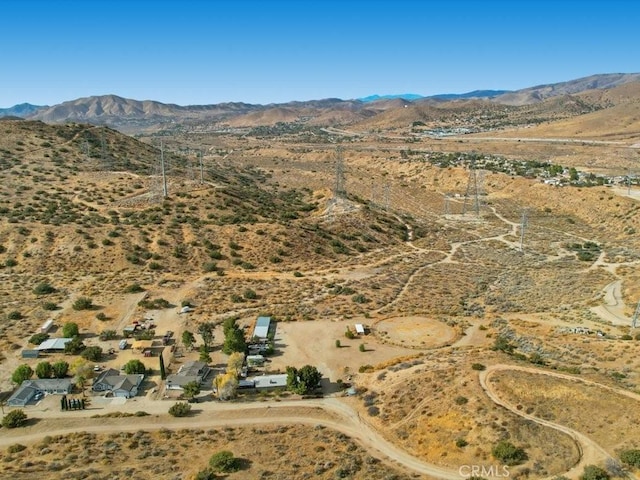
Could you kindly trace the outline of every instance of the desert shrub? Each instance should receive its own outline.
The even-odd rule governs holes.
[[[368,373],[373,371],[374,369],[372,365],[366,364],[368,365],[363,365],[359,367],[359,373]]]
[[[17,266],[18,262],[14,259],[12,258],[10,258],[5,261],[5,266],[8,267],[12,267]]]
[[[472,367],[473,370],[482,371],[486,369],[486,366],[480,363],[474,363],[473,362]]]
[[[135,283],[128,285],[124,290],[125,293],[139,293],[144,291],[144,288],[139,285],[141,284]]]
[[[357,294],[353,296],[352,299],[353,302],[361,304],[366,303],[369,301],[364,294]]]
[[[27,447],[21,444],[11,444],[7,449],[7,451],[9,454],[13,454],[18,453],[26,449]]]
[[[364,343],[363,343],[359,345],[359,351],[362,352],[366,352],[366,348]]]
[[[210,469],[206,469],[200,471],[195,475],[194,480],[214,480],[217,478],[214,472]]]
[[[213,470],[224,473],[234,472],[240,469],[240,463],[239,459],[235,458],[232,452],[225,450],[214,453],[210,458],[209,464]]]
[[[369,407],[368,407],[367,411],[370,416],[375,416],[379,415],[380,411],[378,407],[376,406],[371,406]]]
[[[47,333],[36,333],[38,334],[34,334],[29,340],[29,343],[35,345],[39,345],[50,337]]]
[[[457,396],[454,400],[454,402],[458,405],[463,405],[467,403],[468,403],[468,399],[466,397],[462,396]]]
[[[190,414],[191,409],[191,405],[186,402],[178,402],[169,408],[168,413],[175,417],[184,417]]]
[[[293,274],[293,276],[299,278],[304,276],[301,272],[297,271],[294,271]]]
[[[349,339],[353,339],[355,338],[355,334],[349,329],[347,328],[345,332],[345,337]]]
[[[249,288],[247,288],[243,293],[244,298],[247,299],[254,299],[258,298],[258,297],[257,293],[253,290]]]
[[[49,311],[53,311],[58,309],[59,308],[57,304],[53,302],[45,302],[42,306],[43,309]]]
[[[72,306],[74,310],[88,310],[93,308],[93,306],[92,299],[88,297],[79,297],[73,304]]]
[[[8,313],[7,318],[10,320],[19,320],[23,318],[21,312],[17,311],[12,311]]]
[[[457,438],[455,443],[458,448],[462,448],[468,445],[468,442],[463,438]]]
[[[53,286],[46,282],[42,282],[37,285],[33,288],[33,293],[37,295],[45,295],[50,294],[56,292],[56,290]]]
[[[593,465],[587,465],[584,469],[583,473],[580,477],[580,480],[609,480],[610,476],[605,470],[597,466]]]
[[[335,342],[336,349],[337,348],[341,348],[341,343],[339,339],[338,338]]]
[[[631,449],[629,450],[625,450],[620,453],[620,460],[625,464],[636,468],[640,468],[640,449]]]
[[[163,309],[171,307],[171,303],[165,299],[162,298],[152,299],[153,300],[144,299],[137,304],[146,309]]]
[[[628,340],[632,340],[633,338],[632,336],[628,334],[625,334],[620,337],[622,341],[623,340],[628,341]]]
[[[25,424],[27,419],[27,416],[22,409],[17,409],[11,411],[4,416],[2,420],[2,426],[6,428],[16,428],[21,426]]]
[[[104,312],[100,312],[96,314],[96,319],[102,321],[104,321],[108,319],[107,315]]]
[[[527,460],[528,458],[524,449],[517,447],[509,441],[503,440],[495,445],[492,450],[492,454],[494,458],[507,465],[517,465]]]

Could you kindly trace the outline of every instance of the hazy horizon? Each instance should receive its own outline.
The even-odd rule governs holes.
[[[601,73],[637,73],[635,29],[639,15],[634,8],[619,0],[602,3],[534,1],[440,2],[395,1],[341,2],[330,0],[307,5],[289,1],[190,2],[186,4],[170,1],[99,1],[90,2],[7,1],[1,8],[7,23],[0,32],[3,44],[17,47],[3,49],[0,58],[5,73],[0,81],[0,108],[21,104],[52,105],[83,97],[111,94],[138,100],[150,100],[181,105],[197,105],[233,102],[265,104],[333,98],[352,99],[373,95],[406,94],[431,95],[486,90],[515,90],[542,84],[555,83]]]

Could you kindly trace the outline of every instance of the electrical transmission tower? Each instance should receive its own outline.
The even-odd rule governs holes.
[[[482,172],[480,175],[475,167],[475,161],[472,160],[472,163],[470,164],[469,177],[466,190],[462,214],[466,214],[469,209],[472,209],[476,215],[480,215],[480,195],[483,188],[482,184],[484,176]]]
[[[527,225],[527,213],[528,213],[526,209],[524,209],[522,213],[520,229],[521,230],[520,235],[520,252],[523,252],[525,230]]]
[[[445,216],[450,215],[450,202],[451,198],[449,194],[445,194],[444,197],[444,214]]]
[[[336,162],[335,177],[334,196],[334,200],[340,198],[344,199],[346,196],[345,182],[344,173],[344,162],[342,153],[342,149],[339,145],[336,150]]]
[[[635,312],[632,318],[631,328],[637,328],[638,324],[638,318],[640,315],[640,301],[639,301],[636,308]]]

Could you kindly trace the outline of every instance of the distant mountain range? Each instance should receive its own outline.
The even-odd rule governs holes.
[[[48,108],[48,106],[40,106],[34,105],[27,103],[23,103],[7,108],[0,108],[0,117],[7,117],[11,116],[22,117],[24,118],[29,116],[42,109]]]
[[[379,116],[383,122],[394,118],[394,122],[424,121],[438,116],[443,108],[451,112],[467,108],[466,104],[459,105],[455,102],[468,102],[471,109],[495,108],[500,105],[515,106],[535,105],[555,97],[570,96],[593,90],[602,91],[633,82],[640,82],[640,74],[615,73],[595,75],[565,82],[532,87],[515,91],[497,90],[478,90],[461,94],[443,94],[426,97],[417,94],[375,95],[353,100],[343,100],[336,98],[307,101],[295,101],[282,104],[257,105],[238,102],[209,105],[197,105],[183,106],[147,100],[143,101],[123,98],[115,95],[92,96],[69,101],[53,106],[35,106],[27,103],[0,110],[0,117],[13,116],[53,123],[58,123],[71,121],[107,125],[128,133],[174,128],[176,124],[188,125],[215,124],[233,127],[249,127],[300,122],[318,126],[355,124],[361,122],[369,122]],[[580,104],[572,114],[583,113],[593,107]],[[557,109],[566,108],[567,102],[550,107]],[[389,113],[402,108],[405,112],[396,114]],[[414,111],[406,111],[411,106]]]

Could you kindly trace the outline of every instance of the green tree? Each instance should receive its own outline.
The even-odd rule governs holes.
[[[50,337],[47,333],[36,333],[29,339],[29,343],[35,345],[39,345]]]
[[[30,366],[26,364],[22,364],[16,368],[16,369],[13,373],[11,378],[13,383],[20,385],[26,380],[30,379],[33,375],[34,371]]]
[[[43,361],[38,363],[35,370],[36,376],[41,379],[45,379],[50,378],[53,374],[53,368],[51,364],[47,361]]]
[[[101,347],[97,346],[91,346],[86,348],[82,351],[81,356],[86,359],[93,362],[97,362],[101,360],[103,352]]]
[[[73,304],[72,306],[74,310],[89,310],[93,308],[93,306],[92,299],[88,297],[79,297]]]
[[[178,402],[169,408],[168,413],[175,417],[185,417],[190,413],[191,409],[191,404],[184,402]]]
[[[247,348],[244,333],[240,328],[236,326],[236,328],[232,329],[225,335],[225,339],[223,345],[223,352],[228,355],[234,352],[245,352]]]
[[[298,370],[299,384],[304,389],[303,393],[310,393],[314,391],[318,386],[322,378],[322,374],[318,371],[316,367],[310,365],[306,365]]]
[[[80,353],[86,348],[79,336],[75,336],[69,341],[65,345],[64,351],[67,354],[75,355]]]
[[[583,473],[580,477],[580,480],[609,480],[610,476],[605,470],[595,465],[587,465],[584,469]]]
[[[2,426],[6,428],[15,428],[23,426],[26,422],[27,416],[22,409],[16,409],[11,411],[3,417],[2,422]]]
[[[206,363],[210,363],[212,359],[205,345],[201,345],[199,349],[199,361]]]
[[[200,384],[196,381],[193,381],[189,382],[183,386],[183,395],[187,398],[192,398],[199,394],[201,390]]]
[[[144,364],[140,360],[136,359],[132,359],[127,362],[124,366],[124,370],[127,375],[136,374],[143,374],[146,372],[146,368]]]
[[[198,332],[201,336],[203,340],[204,345],[208,350],[210,348],[213,342],[214,338],[214,331],[215,325],[211,322],[204,322],[198,326]]]
[[[69,364],[65,361],[58,361],[52,364],[53,376],[56,378],[62,378],[66,377],[69,370]]]
[[[493,457],[507,465],[517,465],[527,460],[527,453],[521,448],[516,446],[510,442],[505,440],[502,440],[493,447],[492,452]]]
[[[186,348],[190,350],[192,349],[195,342],[195,337],[193,333],[187,330],[184,330],[182,334],[182,342],[185,347]]]
[[[71,338],[75,337],[79,335],[79,328],[76,322],[68,322],[63,325],[62,333],[63,337],[67,338]]]
[[[240,463],[239,459],[235,458],[232,452],[224,450],[214,453],[209,460],[209,464],[214,471],[225,473],[229,473],[237,471],[240,469]]]
[[[37,295],[45,295],[50,294],[56,292],[56,290],[53,286],[46,282],[42,282],[37,285],[33,288],[33,293]]]

